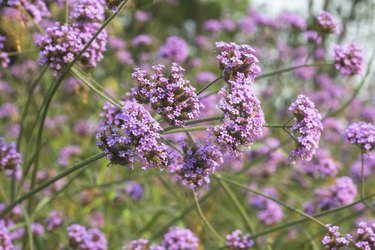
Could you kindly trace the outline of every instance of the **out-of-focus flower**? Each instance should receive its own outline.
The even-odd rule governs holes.
[[[236,230],[226,236],[226,245],[228,249],[229,250],[247,250],[251,248],[254,244],[254,241],[250,239],[250,235],[249,234],[243,235],[241,230]]]
[[[370,157],[373,157],[373,152],[371,152],[375,147],[375,127],[373,124],[361,122],[356,122],[358,123],[352,123],[346,130],[344,134],[344,141],[351,144],[359,146],[363,152],[364,153]]]
[[[49,214],[44,220],[46,227],[47,231],[52,231],[56,228],[63,224],[64,222],[64,217],[63,213],[59,211],[54,210],[49,213]]]
[[[81,148],[77,145],[69,145],[62,148],[59,153],[59,157],[58,161],[57,161],[60,166],[64,167],[68,166],[70,162],[70,158],[73,156],[77,156],[81,154]]]
[[[149,241],[144,239],[138,239],[130,242],[123,246],[123,250],[148,250]]]
[[[1,249],[6,250],[13,250],[14,248],[14,246],[12,242],[12,238],[8,230],[8,229],[5,224],[5,221],[1,220],[0,221],[0,245]]]
[[[198,238],[191,230],[183,228],[177,227],[172,227],[174,228],[170,228],[168,232],[164,235],[162,242],[162,246],[169,250],[177,250],[181,249],[188,250],[198,250],[199,246],[199,240]]]
[[[0,171],[5,171],[6,175],[11,176],[15,175],[15,176],[17,180],[21,178],[22,172],[21,166],[22,162],[22,158],[20,153],[16,151],[16,144],[14,143],[6,144],[4,138],[0,137]]]
[[[313,157],[311,161],[307,162],[303,162],[301,165],[303,171],[308,175],[315,177],[335,176],[338,172],[338,167],[334,160],[331,158],[329,153],[327,150],[319,149],[318,149],[315,156]]]
[[[363,53],[361,48],[355,44],[350,44],[349,46],[345,47],[337,45],[334,49],[334,57],[336,70],[340,71],[342,75],[349,75],[362,74],[363,71],[364,61]]]
[[[69,239],[69,246],[76,250],[107,250],[107,241],[105,235],[99,230],[95,228],[91,228],[87,230],[84,226],[77,224],[73,224],[67,227],[67,228]]]
[[[161,58],[167,59],[170,61],[174,61],[178,63],[183,63],[187,58],[189,54],[189,47],[185,40],[183,38],[176,36],[170,36],[163,45],[159,50],[159,54]]]
[[[28,12],[29,12],[35,23],[40,23],[43,19],[45,17],[49,17],[51,13],[49,11],[45,2],[46,1],[38,0],[20,0],[21,3],[23,7]]]
[[[206,21],[205,21],[203,25],[204,30],[208,32],[213,32],[213,33],[222,31],[223,26],[222,28],[222,23],[218,20],[214,19],[210,19]]]
[[[317,18],[317,21],[319,25],[323,32],[332,33],[339,33],[339,27],[337,23],[329,12],[325,11],[321,11]]]
[[[78,1],[74,1],[72,5],[72,9],[70,12],[69,18],[72,19],[77,22],[101,22],[105,19],[104,12],[104,7],[101,1],[95,0],[82,0]]]

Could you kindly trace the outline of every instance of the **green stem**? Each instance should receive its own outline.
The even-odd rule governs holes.
[[[269,200],[271,200],[299,214],[308,219],[325,228],[326,228],[326,225],[324,223],[313,217],[300,210],[289,205],[283,202],[265,194],[257,190],[253,189],[250,188],[231,180],[224,177],[217,177],[220,178],[226,182],[239,187],[245,190],[261,196]]]
[[[205,216],[200,206],[198,198],[196,193],[194,191],[194,199],[197,210],[200,217],[205,224],[209,229],[211,232],[219,241],[224,242],[225,242],[225,239],[220,236],[216,231],[205,217]]]
[[[255,78],[257,79],[269,77],[280,74],[288,72],[293,71],[300,68],[311,67],[328,66],[332,66],[333,64],[334,63],[330,63],[322,62],[324,63],[320,62],[322,63],[305,64],[291,67],[279,70],[273,72],[267,73],[260,75],[257,77]]]
[[[360,199],[364,199],[363,198],[365,195],[365,184],[364,167],[364,151],[362,148],[361,153],[361,190]]]
[[[217,180],[219,184],[224,191],[232,202],[238,211],[242,218],[248,231],[251,233],[249,234],[253,234],[255,233],[255,229],[254,228],[250,222],[250,220],[244,208],[239,201],[235,195],[232,191],[227,184],[220,179],[219,175],[214,174],[214,176]]]
[[[101,97],[108,102],[112,103],[114,105],[118,108],[120,109],[122,108],[120,104],[109,95],[109,94],[102,90],[100,90],[96,87],[94,83],[91,83],[94,81],[90,81],[86,76],[85,78],[84,74],[74,67],[73,67],[71,71],[73,75],[97,94]]]
[[[276,128],[280,128],[284,129],[285,128],[289,128],[293,126],[283,125],[269,124],[264,124],[263,127]]]
[[[197,96],[198,96],[202,93],[212,85],[221,79],[222,79],[222,76],[220,76],[214,80],[203,87],[199,90],[197,92]]]
[[[197,126],[199,127],[187,128],[181,128],[167,131],[163,132],[160,133],[162,134],[170,134],[180,132],[194,131],[207,130],[208,128],[208,126]]]
[[[307,218],[303,218],[290,222],[284,223],[280,225],[273,227],[267,229],[262,232],[257,233],[251,236],[251,238],[255,238],[272,233],[280,230],[286,228],[302,223],[308,220]],[[340,211],[358,204],[363,202],[363,201],[371,198],[375,196],[375,193],[372,194],[367,196],[362,199],[359,200],[347,205],[339,207],[335,209],[330,210],[318,213],[313,215],[313,217],[320,217],[334,213]]]
[[[77,164],[72,167],[65,170],[56,175],[56,176],[49,179],[43,182],[39,185],[32,189],[27,193],[23,195],[4,209],[1,213],[0,216],[1,220],[6,215],[16,206],[25,200],[26,200],[45,188],[59,180],[64,177],[82,168],[95,161],[104,157],[106,155],[103,153],[99,153]]]
[[[207,118],[193,120],[187,121],[183,124],[185,125],[192,125],[200,123],[204,123],[205,122],[221,120],[223,117],[221,114],[220,116],[216,116]],[[164,131],[164,132],[175,129],[179,129],[177,128],[179,127],[171,126],[169,127],[168,127],[162,130]]]

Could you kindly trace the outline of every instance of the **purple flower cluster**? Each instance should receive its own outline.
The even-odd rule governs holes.
[[[76,21],[77,22],[101,22],[105,19],[104,12],[104,7],[102,3],[102,1],[92,0],[81,0],[79,1],[74,1],[72,7],[69,18]]]
[[[229,43],[221,42],[216,42],[216,47],[218,51],[217,59],[219,60],[219,65],[221,70],[223,70],[223,75],[226,81],[236,78],[238,73],[242,73],[244,77],[238,77],[243,80],[243,84],[251,84],[256,76],[260,73],[261,69],[260,70],[259,62],[258,58],[254,55],[256,51],[250,46],[245,44],[239,45],[233,42]]]
[[[72,224],[67,228],[69,239],[69,246],[73,248],[75,250],[107,250],[107,240],[104,234],[99,230],[95,228],[86,229],[84,226],[77,224]]]
[[[209,175],[215,172],[216,168],[222,163],[222,155],[218,147],[208,141],[205,146],[204,145],[196,141],[191,148],[186,141],[181,141],[180,143],[182,147],[184,155],[183,163],[176,164],[171,166],[170,171],[176,174],[179,180],[181,180],[182,184],[188,186],[194,190],[198,187],[206,185],[210,183]]]
[[[36,43],[41,49],[39,62],[42,64],[48,63],[53,70],[55,76],[69,63],[74,60],[74,57],[84,48],[85,44],[89,42],[95,33],[99,30],[100,26],[97,22],[104,19],[104,10],[100,1],[88,0],[83,1],[76,1],[73,6],[73,9],[70,15],[74,22],[73,26],[66,24],[62,25],[58,23],[46,29],[47,35],[38,37]],[[103,53],[106,49],[107,38],[107,34],[104,29],[94,40],[82,55],[80,61],[84,66],[95,67],[99,61],[103,59]]]
[[[357,195],[357,188],[353,181],[350,177],[345,176],[336,179],[335,183],[327,188],[322,188],[316,189],[315,194],[316,206],[319,211],[328,210],[352,203]]]
[[[280,222],[283,219],[284,215],[282,208],[279,204],[271,200],[270,200],[258,195],[254,196],[253,194],[249,194],[249,197],[248,195],[250,205],[257,209],[258,210],[257,215],[257,216],[265,225],[269,225]],[[262,192],[274,198],[278,197],[277,196],[277,190],[273,188],[263,188]]]
[[[117,8],[123,0],[105,0],[107,7],[111,9],[113,12],[117,12],[118,10],[118,8]]]
[[[107,158],[111,163],[126,166],[133,163],[136,157],[140,160],[143,170],[153,167],[163,168],[165,166],[169,165],[170,159],[167,145],[160,142],[161,137],[158,132],[162,130],[160,126],[151,116],[149,112],[136,102],[132,101],[126,101],[121,110],[108,103],[104,105],[104,112],[100,115],[103,119],[99,125],[98,132],[96,136],[98,147],[103,150]]]
[[[42,21],[44,17],[49,17],[51,13],[50,13],[48,9],[45,1],[41,0],[20,0],[21,3],[24,9],[30,14],[33,19],[33,20],[35,23],[39,23]]]
[[[7,53],[4,51],[6,38],[5,36],[1,36],[0,34],[0,66],[3,68],[7,68],[10,62],[10,58],[8,57],[8,53]]]
[[[176,36],[170,36],[159,50],[159,54],[161,58],[167,59],[171,61],[174,61],[178,63],[183,63],[187,58],[189,54],[189,47],[185,40],[183,38]]]
[[[123,250],[146,250],[148,249],[149,241],[145,239],[138,239],[130,242],[123,246]]]
[[[236,230],[226,236],[226,245],[228,249],[229,250],[247,250],[251,248],[254,244],[254,241],[250,239],[250,235],[248,234],[242,236],[242,231],[240,230]]]
[[[364,153],[371,157],[373,157],[373,153],[371,152],[375,147],[375,126],[372,124],[363,122],[360,122],[356,123],[352,123],[346,130],[344,134],[344,140],[345,142],[359,146]]]
[[[183,126],[185,120],[195,119],[199,114],[200,108],[200,104],[196,94],[195,89],[188,80],[183,79],[183,71],[185,70],[176,63],[172,63],[170,74],[167,76],[163,75],[164,65],[156,65],[152,67],[155,72],[152,76],[144,70],[137,68],[131,76],[137,80],[138,87],[133,90],[135,99],[141,103],[150,103],[152,108],[159,114],[161,115],[164,120],[174,126]]]
[[[60,226],[64,223],[64,217],[63,213],[55,210],[53,211],[51,211],[49,215],[46,217],[44,221],[46,226],[47,231],[52,231],[56,228]]]
[[[312,159],[310,162],[302,162],[301,166],[303,171],[308,175],[317,178],[317,177],[336,176],[338,172],[338,167],[334,160],[331,157],[328,151],[326,150],[321,149],[317,150],[316,154]]]
[[[59,157],[58,161],[57,161],[59,165],[65,167],[69,165],[69,161],[72,156],[76,156],[80,155],[81,151],[81,148],[77,145],[70,145],[62,148],[59,153]]]
[[[349,46],[345,47],[337,45],[334,49],[334,54],[335,64],[336,70],[340,71],[342,75],[349,75],[362,74],[363,70],[364,62],[364,58],[362,53],[362,49],[360,48],[355,44],[350,44]]]
[[[319,26],[322,30],[323,32],[330,33],[339,33],[339,27],[337,23],[334,19],[332,15],[328,12],[324,11],[321,11],[317,18],[317,21]]]
[[[358,224],[357,231],[357,237],[355,242],[355,248],[359,250],[369,250],[374,249],[375,245],[375,225],[374,223],[369,225],[365,222],[361,222]]]
[[[328,250],[332,250],[337,249],[337,250],[342,249],[346,249],[350,242],[351,237],[352,236],[348,234],[344,236],[339,232],[339,227],[328,224],[329,225],[326,225],[328,229],[328,234],[323,237],[322,243],[324,247],[324,249]]]
[[[296,122],[292,127],[291,130],[294,136],[297,136],[296,141],[296,149],[290,152],[289,159],[292,163],[298,156],[302,161],[310,161],[315,153],[319,143],[321,134],[323,127],[321,120],[321,116],[316,108],[314,103],[307,97],[303,95],[299,95],[295,101],[291,105],[289,109],[292,113]]]
[[[172,228],[170,228],[168,232],[164,235],[161,246],[162,245],[165,249],[172,250],[179,250],[183,249],[186,250],[198,250],[199,246],[199,240],[197,236],[190,230],[185,228],[175,227]]]
[[[240,147],[248,147],[252,145],[255,140],[263,136],[263,127],[265,120],[263,112],[260,105],[260,102],[252,91],[250,85],[242,84],[246,76],[242,73],[237,73],[235,80],[229,80],[228,85],[221,90],[220,93],[223,98],[220,102],[219,108],[224,112],[224,123],[210,129],[211,133],[216,137],[216,143],[233,152],[240,152]]]
[[[22,159],[21,155],[16,149],[16,144],[14,143],[7,144],[1,136],[0,138],[0,171],[5,171],[6,175],[11,176],[15,175],[16,179],[20,179],[22,174],[21,163],[22,165]]]
[[[12,242],[12,237],[5,224],[6,224],[5,221],[1,220],[0,221],[0,249],[5,250],[11,250],[15,249]]]
[[[53,71],[55,76],[60,72],[63,67],[70,63],[83,47],[82,41],[78,38],[80,35],[79,31],[67,24],[61,25],[56,22],[55,26],[49,27],[46,31],[47,35],[39,37],[36,42],[37,46],[41,48],[39,63],[42,64],[48,63]]]

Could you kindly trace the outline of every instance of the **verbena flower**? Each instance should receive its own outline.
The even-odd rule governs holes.
[[[329,225],[326,225],[328,229],[328,234],[323,237],[322,243],[324,247],[324,249],[329,250],[342,250],[347,249],[348,246],[350,242],[351,236],[348,234],[344,236],[339,232],[339,227],[328,224]]]
[[[7,68],[10,63],[10,59],[7,52],[3,51],[5,49],[5,45],[6,37],[0,35],[0,66],[3,68]]]
[[[342,75],[349,75],[362,74],[363,71],[364,61],[363,53],[361,48],[355,44],[351,44],[346,47],[340,46],[341,45],[336,45],[334,49],[334,54],[335,64],[336,70],[340,71]]]
[[[296,149],[290,152],[289,159],[292,163],[297,157],[304,161],[310,161],[318,148],[322,130],[323,130],[323,126],[321,120],[321,116],[316,108],[314,103],[307,97],[303,95],[299,95],[289,108],[289,110],[293,115],[296,122],[291,129],[292,134],[296,137]]]
[[[107,34],[106,30],[102,30],[82,55],[80,61],[84,66],[91,67],[96,67],[97,63],[103,59],[104,57],[103,53],[106,51],[107,38]],[[79,38],[81,39],[83,46],[88,43],[101,26],[99,23],[81,23],[77,22],[72,26],[79,31]]]
[[[219,145],[233,152],[240,152],[242,147],[248,147],[252,145],[254,141],[262,137],[263,133],[263,126],[265,122],[264,114],[261,108],[260,102],[250,88],[250,86],[242,84],[243,79],[245,77],[243,73],[238,73],[236,80],[228,80],[228,86],[224,87],[220,92],[223,99],[220,102],[219,107],[224,113],[224,123],[210,129],[211,133],[216,137],[215,142]]]
[[[65,219],[63,213],[59,211],[54,210],[49,213],[49,214],[44,220],[46,227],[47,231],[52,231],[63,224]]]
[[[357,195],[357,188],[353,181],[350,177],[345,176],[336,179],[334,184],[326,188],[320,188],[316,189],[315,194],[315,206],[320,210],[328,210],[352,203],[355,199]]]
[[[16,149],[16,144],[14,143],[7,144],[1,136],[0,138],[0,171],[5,171],[6,175],[11,176],[15,175],[16,179],[20,179],[22,174],[21,163],[22,165],[22,159],[21,155]]]
[[[67,24],[62,24],[57,23],[53,26],[46,29],[46,36],[42,36],[38,38],[36,42],[37,46],[41,48],[40,54],[39,63],[42,64],[48,63],[53,71],[55,76],[67,65],[74,60],[74,58],[80,51],[83,47],[82,41],[83,40],[79,39],[80,35],[78,30],[74,28]]]
[[[86,229],[85,227],[78,224],[73,224],[67,227],[67,228],[69,239],[69,246],[76,250],[107,250],[107,241],[105,235],[99,230],[95,228]]]
[[[199,187],[206,185],[210,183],[210,179],[209,178],[210,174],[214,173],[216,169],[222,162],[222,155],[217,146],[208,141],[207,141],[206,145],[196,142],[190,147],[186,141],[181,141],[180,144],[182,147],[184,155],[182,163],[178,163],[171,166],[170,171],[176,174],[179,180],[181,180],[182,184],[188,186],[194,190]]]
[[[11,250],[15,249],[13,244],[12,241],[12,237],[6,226],[6,224],[4,220],[0,220],[0,249],[5,250]]]
[[[169,36],[166,41],[159,50],[159,54],[162,58],[177,62],[178,63],[183,63],[187,58],[189,54],[189,49],[188,45],[184,39],[180,37],[176,36]]]
[[[77,145],[69,145],[62,148],[59,153],[59,158],[57,161],[57,163],[61,166],[65,167],[69,165],[70,159],[72,156],[76,156],[80,155],[81,151],[81,148]]]
[[[165,75],[163,72],[165,65],[158,65],[151,67],[154,69],[155,73],[151,75],[138,67],[131,76],[137,80],[138,86],[137,88],[133,89],[134,96],[137,101],[141,103],[150,103],[152,108],[165,119],[164,120],[174,126],[183,126],[185,120],[195,119],[199,115],[200,107],[201,106],[196,94],[195,88],[191,86],[189,81],[184,79],[183,76],[184,69],[176,63],[173,63],[169,74]]]
[[[330,13],[326,11],[321,11],[317,18],[317,21],[319,26],[322,30],[323,32],[332,33],[339,33],[339,28],[338,24]]]
[[[241,73],[245,76],[237,79],[242,79],[244,82],[244,84],[251,84],[254,79],[261,71],[258,58],[255,55],[255,50],[250,46],[245,44],[239,45],[233,42],[229,43],[221,42],[216,42],[216,47],[218,51],[218,56],[220,69],[223,70],[224,78],[228,80],[235,78],[237,78],[237,73]]]
[[[123,250],[148,250],[149,242],[148,240],[142,239],[137,239],[139,240],[134,240],[130,242],[123,246]]]
[[[226,245],[228,249],[229,250],[247,250],[251,248],[254,244],[254,241],[250,239],[250,235],[249,234],[243,235],[241,230],[236,230],[226,236]]]
[[[105,17],[104,12],[104,7],[101,1],[95,0],[82,0],[78,1],[74,1],[72,5],[72,9],[70,13],[69,18],[77,22],[101,22],[103,21]]]
[[[49,17],[51,14],[47,7],[46,2],[42,0],[20,0],[21,3],[24,9],[28,12],[29,12],[35,23],[40,23],[43,19],[45,17]]]
[[[118,7],[123,0],[105,0],[106,3],[109,9],[110,8],[113,12],[117,12],[118,11]]]
[[[303,162],[301,165],[303,171],[308,175],[317,178],[317,177],[336,176],[339,170],[337,165],[333,159],[331,157],[328,151],[322,149],[318,149],[315,156],[313,157],[311,161],[307,162]]]
[[[356,123],[352,123],[346,130],[344,134],[344,141],[351,144],[359,146],[362,151],[367,155],[371,157],[375,156],[374,155],[372,151],[375,147],[375,127],[373,124],[362,122],[358,122]]]
[[[356,249],[361,250],[370,250],[374,248],[375,244],[375,225],[373,222],[372,224],[364,222],[360,222],[357,227],[357,236],[355,240],[355,245]]]
[[[173,227],[169,229],[169,230],[164,236],[162,242],[162,246],[169,250],[182,250],[180,249],[189,250],[198,250],[199,246],[199,240],[198,238],[191,230],[183,228],[177,227]]]
[[[141,162],[143,170],[153,167],[158,167],[161,169],[169,164],[170,160],[169,156],[168,147],[160,141],[161,137],[159,133],[162,129],[160,125],[152,118],[148,111],[134,101],[126,101],[121,110],[108,103],[104,105],[104,112],[101,114],[102,120],[99,126],[97,135],[96,135],[98,147],[106,154],[106,158],[112,162],[110,163],[126,166],[135,162],[136,158]]]

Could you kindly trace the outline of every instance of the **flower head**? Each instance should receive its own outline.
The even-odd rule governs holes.
[[[248,147],[252,145],[255,140],[261,138],[263,134],[263,126],[265,122],[264,115],[260,105],[260,102],[250,88],[250,86],[242,84],[244,78],[244,74],[238,72],[237,79],[228,81],[228,86],[224,87],[220,92],[223,98],[218,106],[224,113],[224,123],[210,129],[211,133],[216,137],[216,143],[233,152],[240,152],[240,147]]]
[[[12,237],[6,226],[6,225],[5,221],[1,220],[0,221],[0,249],[5,250],[13,250],[14,248],[12,241]]]
[[[137,239],[139,240],[134,240],[130,242],[123,246],[123,250],[148,250],[149,241],[144,239]]]
[[[0,66],[3,68],[7,68],[10,62],[10,57],[9,59],[8,53],[7,53],[4,51],[6,38],[5,36],[1,36],[0,34]]]
[[[169,250],[182,250],[180,249],[189,250],[198,250],[199,246],[199,240],[198,238],[191,230],[183,228],[177,227],[172,227],[174,228],[170,228],[168,232],[164,235],[162,242],[162,246]]]
[[[69,242],[70,247],[77,250],[107,250],[107,241],[105,235],[99,230],[95,228],[86,229],[85,227],[78,224],[72,224],[66,229],[68,230]]]
[[[323,126],[321,122],[321,116],[316,108],[314,103],[307,97],[303,95],[299,95],[295,101],[291,105],[289,109],[292,113],[296,122],[292,127],[291,130],[294,136],[297,136],[296,141],[296,149],[290,152],[289,159],[290,161],[294,161],[298,157],[303,161],[310,161],[315,153],[318,146]]]
[[[324,247],[324,249],[330,250],[337,249],[337,250],[342,249],[346,249],[346,248],[349,244],[351,237],[352,236],[348,235],[343,236],[339,231],[339,227],[328,224],[329,225],[325,225],[328,227],[328,234],[323,237],[322,243]]]
[[[105,19],[104,12],[104,7],[101,1],[95,0],[82,0],[78,1],[74,1],[72,7],[72,9],[70,13],[70,19],[72,19],[77,22],[101,22]]]
[[[317,18],[317,20],[319,27],[324,31],[322,32],[333,33],[338,33],[339,31],[339,27],[337,23],[334,19],[332,15],[328,12],[324,11],[321,11]]]
[[[243,235],[241,230],[236,230],[226,236],[226,245],[229,250],[247,250],[251,248],[254,244],[254,241],[250,239],[250,235],[249,234]]]
[[[5,171],[5,173],[9,176],[13,176],[13,174],[15,175],[16,179],[20,179],[22,172],[21,166],[22,162],[22,158],[20,153],[16,151],[16,144],[14,143],[7,144],[1,136],[0,138],[0,171]]]
[[[373,157],[373,153],[371,152],[375,147],[375,126],[372,124],[363,122],[360,122],[356,123],[352,123],[346,130],[344,134],[344,140],[345,142],[359,146],[364,153],[371,157]]]
[[[189,147],[188,143],[185,141],[181,141],[180,143],[183,149],[184,156],[182,164],[177,164],[172,166],[170,171],[176,174],[181,181],[183,185],[186,185],[195,190],[198,187],[206,185],[210,183],[209,175],[215,172],[216,168],[222,163],[222,156],[217,146],[209,142],[204,145],[196,141],[193,146]]]
[[[183,71],[185,70],[176,63],[173,62],[169,75],[165,76],[163,73],[164,65],[157,65],[152,67],[155,72],[152,76],[145,71],[139,68],[131,75],[138,81],[138,87],[133,90],[136,100],[141,103],[150,103],[152,108],[165,119],[164,120],[174,126],[183,126],[185,120],[189,120],[195,118],[199,115],[200,108],[200,104],[195,91],[195,88],[191,86],[188,80],[183,79]]]
[[[99,125],[97,136],[97,145],[105,153],[107,158],[111,163],[126,166],[133,163],[137,157],[142,164],[142,169],[146,170],[151,167],[157,167],[162,168],[168,165],[170,161],[168,149],[166,145],[160,142],[161,137],[159,133],[162,129],[158,123],[152,118],[148,111],[134,101],[126,101],[121,110],[112,105],[107,103],[104,107],[104,112],[100,115],[103,119]]]
[[[36,23],[40,23],[43,19],[45,17],[49,17],[51,14],[48,9],[45,1],[41,0],[20,0],[21,3],[23,7],[30,14],[33,19],[34,22]]]
[[[334,54],[335,64],[336,70],[340,71],[342,75],[349,75],[362,74],[363,71],[364,59],[361,48],[354,44],[350,44],[349,46],[345,47],[337,45],[334,49]]]
[[[184,39],[180,37],[176,36],[171,36],[169,37],[168,37],[165,43],[159,50],[159,54],[162,58],[177,62],[178,63],[183,63],[186,59],[187,58],[189,53],[189,49],[188,45]]]
[[[356,249],[362,250],[366,250],[371,249],[375,246],[375,224],[372,224],[364,222],[360,222],[357,227],[357,236],[355,241],[356,241],[355,245]]]
[[[250,46],[245,44],[241,45],[234,43],[217,42],[216,47],[218,51],[217,59],[219,60],[220,69],[223,70],[224,78],[227,80],[231,79],[236,78],[237,73],[241,73],[245,76],[240,78],[244,79],[245,84],[251,84],[254,79],[261,71],[258,58],[254,55],[256,51]]]

